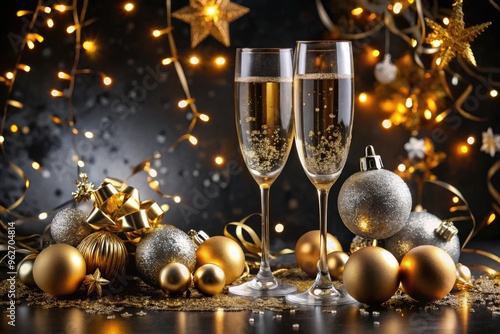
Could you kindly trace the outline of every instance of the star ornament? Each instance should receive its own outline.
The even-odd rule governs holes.
[[[236,4],[230,2],[230,0],[190,0],[189,5],[182,8],[172,13],[172,16],[191,25],[191,47],[193,48],[210,35],[226,46],[230,46],[229,28],[229,24],[242,16],[248,12],[249,8]]]
[[[83,283],[87,288],[87,295],[88,297],[91,293],[95,291],[98,295],[100,298],[102,295],[102,286],[105,285],[109,284],[109,280],[105,279],[101,276],[100,270],[97,268],[94,274],[89,274],[85,276]]]
[[[439,47],[440,51],[438,60],[436,63],[440,70],[444,68],[457,54],[457,53],[473,65],[476,66],[476,62],[470,46],[471,42],[484,31],[487,27],[491,25],[491,21],[465,28],[464,17],[462,6],[462,0],[457,0],[454,3],[448,26],[444,27],[429,18],[425,18],[426,24],[434,31],[427,36],[425,41],[434,46]]]

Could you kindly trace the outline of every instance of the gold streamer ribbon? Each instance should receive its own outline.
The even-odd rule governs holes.
[[[224,230],[224,236],[228,237],[242,245],[245,251],[245,256],[254,260],[249,263],[250,266],[257,266],[260,264],[260,260],[262,253],[262,243],[256,232],[248,225],[245,224],[252,216],[260,216],[260,213],[254,213],[247,216],[238,222],[230,222],[225,225]],[[270,255],[270,259],[275,259],[283,255],[289,254],[293,254],[294,250],[286,248]],[[235,227],[234,235],[229,231],[231,227]],[[246,239],[244,232],[245,232],[251,240]]]
[[[486,251],[475,249],[463,249],[462,252],[476,254],[486,257],[500,265],[500,258],[496,255]],[[500,272],[488,266],[481,264],[471,264],[473,265],[468,265],[468,267],[477,269],[482,271],[486,273],[491,277],[500,277]]]
[[[488,170],[487,175],[487,187],[494,201],[492,204],[494,210],[499,216],[500,214],[500,193],[495,187],[493,184],[492,180],[494,176],[500,169],[500,160],[499,160]]]
[[[139,191],[119,180],[106,178],[100,186],[91,194],[94,201],[94,208],[85,221],[94,229],[99,230],[105,229],[116,233],[123,232],[127,238],[132,244],[136,244],[140,241],[141,237],[159,224],[163,218],[164,212],[157,203],[152,200],[140,201],[140,196]]]

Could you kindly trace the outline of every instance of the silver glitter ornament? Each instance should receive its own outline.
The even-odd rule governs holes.
[[[341,218],[346,227],[354,234],[367,239],[384,239],[393,235],[403,228],[407,221],[411,211],[412,203],[411,194],[407,185],[399,176],[392,172],[384,169],[380,156],[376,155],[373,147],[369,144],[365,151],[365,157],[360,159],[361,171],[350,176],[341,187],[338,198],[338,210]]]
[[[390,54],[385,54],[383,61],[375,65],[374,74],[377,81],[383,84],[387,84],[392,82],[396,79],[397,75],[397,66],[392,63]]]
[[[418,246],[425,245],[432,245],[441,248],[449,254],[455,263],[458,263],[460,252],[460,243],[458,235],[450,227],[449,222],[444,222],[434,215],[427,212],[411,212],[407,224],[397,233],[391,237],[384,240],[384,246],[390,252],[400,261],[408,251]]]
[[[75,247],[86,237],[92,233],[93,231],[89,224],[85,223],[86,215],[82,210],[74,208],[67,208],[58,212],[53,219],[50,227],[50,231],[53,238],[57,243],[65,243]]]
[[[161,269],[169,263],[180,263],[186,266],[190,272],[194,271],[196,263],[196,245],[186,233],[179,229],[171,225],[165,224],[152,230],[143,237],[137,245],[135,257],[136,266],[139,276],[148,284],[156,287],[160,287],[159,276]]]

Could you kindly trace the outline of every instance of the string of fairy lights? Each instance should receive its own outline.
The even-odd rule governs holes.
[[[62,14],[69,13],[73,18],[73,23],[65,28],[66,33],[74,36],[74,46],[75,54],[73,63],[70,69],[66,71],[58,71],[56,75],[59,80],[67,83],[66,88],[62,89],[53,89],[48,93],[54,98],[63,98],[67,100],[68,106],[67,119],[52,115],[52,122],[69,127],[72,134],[72,142],[75,153],[71,160],[75,162],[75,175],[79,175],[81,171],[86,165],[83,157],[79,154],[75,139],[77,135],[82,135],[89,139],[95,138],[93,132],[80,130],[75,121],[74,114],[75,108],[73,100],[76,83],[76,77],[80,75],[96,75],[105,87],[113,84],[113,79],[105,72],[92,69],[83,69],[78,67],[83,53],[92,54],[98,52],[98,46],[94,40],[82,38],[82,30],[93,23],[94,19],[85,19],[89,0],[85,0],[79,5],[77,0],[72,0],[71,4],[57,4],[50,6],[46,6],[39,0],[35,10],[20,10],[15,14],[19,17],[31,15],[31,21],[18,52],[18,58],[13,70],[6,72],[4,76],[0,76],[0,82],[8,87],[7,97],[2,116],[2,122],[0,128],[0,146],[3,155],[10,167],[25,183],[24,192],[16,201],[7,207],[0,206],[0,213],[6,213],[16,218],[21,222],[37,219],[42,220],[47,218],[54,210],[41,212],[37,216],[27,217],[16,213],[15,209],[23,202],[30,186],[30,181],[23,169],[16,165],[10,160],[5,151],[5,133],[16,133],[21,130],[17,124],[12,124],[6,129],[7,112],[10,107],[22,109],[24,103],[10,98],[16,78],[20,72],[30,72],[31,67],[20,62],[26,45],[30,51],[36,48],[36,43],[44,42],[44,37],[34,30],[35,22],[39,22],[40,18],[44,18],[46,27],[53,28],[57,25],[53,13]],[[156,153],[136,164],[131,173],[125,180],[140,172],[146,172],[149,186],[163,198],[170,199],[177,204],[182,201],[181,196],[169,194],[161,189],[157,171],[151,166],[151,162],[172,151],[181,142],[186,140],[194,146],[198,144],[198,138],[193,135],[193,131],[198,121],[209,122],[210,118],[206,113],[199,112],[195,103],[195,99],[191,94],[182,63],[183,59],[179,56],[173,34],[171,0],[166,0],[166,28],[152,30],[152,37],[159,38],[166,34],[170,51],[170,55],[161,60],[161,64],[165,66],[173,66],[176,72],[185,97],[178,101],[177,106],[181,109],[189,108],[191,112],[189,125],[186,131],[164,150]],[[216,56],[213,60],[212,66],[224,68],[227,60],[222,56]],[[198,55],[192,55],[186,61],[192,66],[198,66],[204,62]],[[124,12],[134,12],[137,6],[132,2],[127,2],[122,5]],[[221,166],[226,162],[222,155],[217,155],[212,159],[216,165]],[[31,165],[33,169],[39,171],[43,168],[40,162],[32,160]],[[209,16],[215,19],[216,11],[208,11]],[[162,206],[163,211],[169,210],[169,205],[165,202]],[[29,128],[23,131],[28,132]]]

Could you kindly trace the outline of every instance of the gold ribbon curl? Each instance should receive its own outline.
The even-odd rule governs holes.
[[[85,221],[95,230],[107,230],[116,233],[123,232],[129,241],[135,245],[140,241],[141,237],[152,229],[157,227],[163,219],[164,213],[160,206],[153,200],[140,201],[140,196],[139,191],[121,181],[113,179],[106,178],[97,190],[93,191],[91,198],[94,200],[94,207]]]
[[[259,266],[262,253],[262,243],[257,233],[248,225],[245,224],[252,216],[261,216],[261,213],[254,213],[247,216],[238,222],[230,222],[225,225],[224,230],[224,236],[228,237],[241,245],[244,249],[245,257],[250,259],[246,261],[248,266],[255,268]],[[270,259],[275,259],[283,255],[293,254],[294,250],[286,248],[269,255]],[[234,235],[228,230],[232,227],[235,227]],[[244,232],[250,237],[250,241],[245,237]]]

